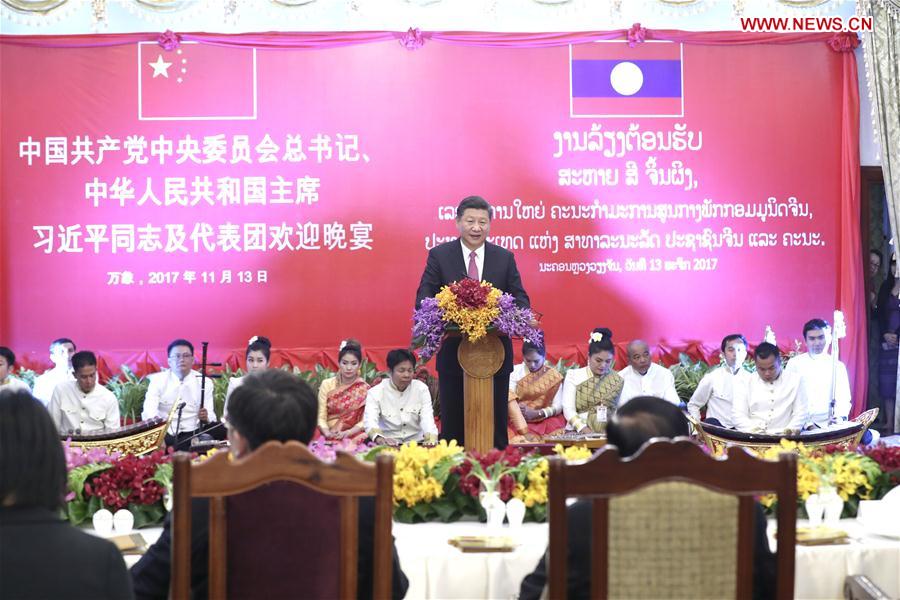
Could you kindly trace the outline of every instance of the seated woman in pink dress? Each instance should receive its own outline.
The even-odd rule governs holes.
[[[562,389],[563,377],[555,368],[545,363],[546,355],[545,348],[526,341],[522,346],[523,363],[516,366],[510,376],[509,399],[509,438],[511,443],[520,443],[532,441],[539,441],[542,436],[549,435],[564,428],[566,424],[565,418],[562,413]]]
[[[362,362],[362,353],[360,343],[352,339],[342,342],[338,357],[339,369],[336,375],[322,382],[318,394],[318,426],[325,439],[338,440],[348,438],[359,441],[365,438],[365,430],[363,424],[363,417],[369,385],[359,376]]]

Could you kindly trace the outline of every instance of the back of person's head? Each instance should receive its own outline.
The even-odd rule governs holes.
[[[65,457],[56,427],[45,407],[26,390],[5,390],[0,393],[0,507],[40,507],[56,512],[62,505],[67,479]]]
[[[623,457],[631,456],[639,450],[644,443],[653,438],[671,438],[690,435],[689,423],[681,409],[668,401],[653,396],[640,396],[632,399],[617,410],[607,427],[607,442],[616,446]]]
[[[243,384],[234,390],[228,403],[228,422],[246,439],[251,451],[268,441],[275,440],[284,442],[294,440],[307,443],[311,440],[317,424],[317,396],[306,382],[294,375],[279,369],[270,369],[263,372],[247,376]]]
[[[90,351],[79,351],[72,355],[72,368],[76,371],[85,366],[97,366],[97,360],[95,354]]]

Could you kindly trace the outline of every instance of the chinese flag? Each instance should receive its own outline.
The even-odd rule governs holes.
[[[175,49],[167,51],[154,42],[140,42],[138,46],[139,120],[216,120],[255,119],[257,102],[256,67],[256,49],[224,47],[184,41]]]

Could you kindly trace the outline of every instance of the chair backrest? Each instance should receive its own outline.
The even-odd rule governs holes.
[[[339,573],[334,590],[339,598],[356,598],[359,518],[358,496],[374,496],[373,598],[382,598],[391,596],[392,552],[391,533],[393,458],[388,452],[379,456],[373,466],[340,451],[333,463],[322,462],[301,443],[269,441],[239,460],[229,460],[227,453],[219,453],[199,464],[191,464],[189,454],[177,453],[174,459],[171,596],[175,598],[190,598],[191,566],[191,499],[209,498],[209,598],[226,598],[232,590],[235,595],[285,595],[291,582],[301,581],[305,590],[325,593],[335,570]],[[334,522],[338,522],[338,555],[329,551],[328,542],[334,539]],[[253,526],[261,520],[275,525],[275,535]],[[271,577],[272,570],[279,570],[280,577]]]
[[[793,598],[797,499],[796,456],[783,452],[777,461],[759,460],[740,448],[731,448],[725,457],[708,456],[701,447],[685,437],[672,440],[652,440],[633,456],[623,459],[615,447],[609,446],[586,462],[568,464],[561,457],[550,458],[548,490],[550,536],[548,565],[550,598],[565,598],[567,587],[568,530],[566,502],[567,497],[591,498],[591,598],[626,597],[722,597],[751,598],[753,589],[754,495],[776,493],[778,526],[776,598]]]

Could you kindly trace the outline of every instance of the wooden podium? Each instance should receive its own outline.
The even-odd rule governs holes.
[[[458,349],[458,360],[464,372],[464,425],[466,449],[485,453],[494,447],[494,434],[493,377],[503,364],[505,353],[503,345],[495,333],[490,333],[473,343],[463,337]]]

